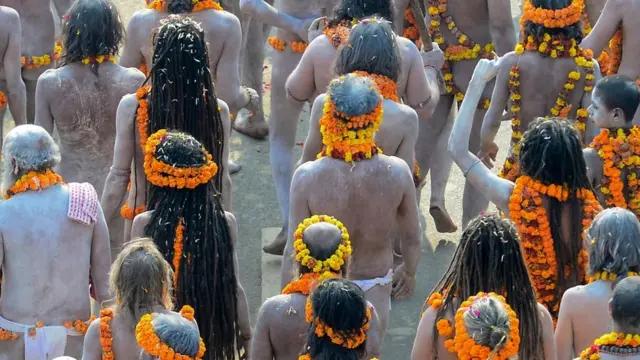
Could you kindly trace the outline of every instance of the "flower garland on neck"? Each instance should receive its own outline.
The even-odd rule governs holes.
[[[560,202],[566,202],[569,197],[569,189],[565,186],[552,184],[548,185],[535,180],[528,176],[524,175],[517,179],[509,203],[510,217],[520,234],[524,258],[539,302],[546,306],[555,318],[559,310],[560,299],[557,290],[558,276],[557,269],[558,265],[554,245],[549,218],[543,203],[543,197],[553,198]],[[591,190],[584,188],[576,191],[576,198],[582,200],[583,210],[581,222],[583,229],[588,228],[596,214],[602,209]],[[584,247],[578,255],[579,268],[574,270],[578,272],[578,279],[584,279],[588,260],[588,256]]]
[[[589,283],[591,283],[597,281],[610,281],[614,282],[618,279],[618,275],[614,273],[612,273],[604,270],[595,273],[590,276],[589,277]],[[639,275],[638,272],[628,271],[626,277],[637,276]]]
[[[549,111],[549,116],[569,118],[572,106],[568,100],[571,94],[576,87],[576,83],[582,78],[582,73],[578,70],[581,68],[585,69],[584,94],[589,94],[593,89],[595,79],[594,70],[594,62],[590,51],[581,49],[572,38],[567,45],[565,41],[545,33],[542,42],[538,43],[533,36],[528,36],[526,43],[520,43],[516,45],[515,51],[516,55],[523,55],[525,51],[537,52],[544,57],[560,58],[573,57],[577,69],[568,73],[566,81],[556,99],[553,106]],[[521,114],[521,106],[522,96],[520,91],[521,79],[520,67],[515,65],[510,69],[508,86],[510,95],[509,99],[510,103],[509,109],[512,116],[511,125],[511,147],[510,152],[502,168],[498,175],[514,182],[520,174],[518,164],[520,152],[520,143],[524,130]],[[586,124],[588,117],[588,110],[582,107],[576,110],[574,126],[583,137],[586,130]]]
[[[351,22],[346,21],[342,21],[336,25],[326,27],[323,31],[323,33],[327,38],[330,42],[334,48],[339,48],[338,47],[347,43],[348,41],[351,29],[351,27],[357,23],[355,20]]]
[[[596,150],[603,163],[603,176],[599,189],[604,199],[606,206],[626,208],[634,212],[640,218],[640,183],[638,179],[640,174],[640,127],[634,126],[629,129],[618,129],[614,132],[607,129],[602,129],[599,135],[594,138],[590,146]],[[623,169],[629,169],[625,179],[627,184],[623,180]],[[625,188],[630,197],[628,202],[625,197]]]
[[[136,90],[136,97],[138,102],[138,106],[136,112],[136,127],[138,131],[139,143],[142,150],[144,152],[148,136],[149,110],[149,104],[148,97],[151,91],[151,85],[146,85]]]
[[[397,93],[397,86],[396,82],[389,78],[383,75],[375,74],[364,71],[355,71],[353,73],[359,76],[366,77],[372,80],[375,84],[380,94],[386,100],[391,100],[395,102],[400,102],[400,99]]]
[[[312,297],[308,297],[305,306],[305,321],[310,324],[314,325],[314,333],[318,338],[327,337],[334,344],[347,349],[355,349],[364,344],[367,338],[367,333],[370,327],[370,323],[372,318],[372,310],[371,306],[367,306],[364,319],[361,328],[350,331],[335,330],[319,318],[313,314],[313,310]]]
[[[28,191],[41,191],[53,186],[64,183],[63,178],[53,170],[49,169],[43,171],[30,171],[20,177],[6,192],[3,199],[7,200],[14,196],[14,195]]]
[[[156,333],[153,323],[153,315],[150,313],[142,316],[135,328],[136,340],[139,346],[148,354],[156,357],[160,360],[198,360],[203,358],[206,350],[204,342],[200,337],[198,353],[194,357],[177,353],[168,345],[161,340]],[[182,317],[190,321],[194,321],[194,309],[190,306],[186,305],[179,311]]]
[[[519,326],[519,321],[515,312],[506,301],[504,297],[495,293],[489,293],[479,292],[477,295],[473,296],[462,302],[455,315],[455,330],[448,319],[441,319],[437,321],[436,326],[438,335],[448,339],[444,342],[445,348],[450,352],[456,354],[458,359],[464,359],[485,360],[489,359],[496,360],[506,360],[518,354],[520,341]],[[474,303],[486,297],[490,297],[502,304],[508,315],[509,319],[509,333],[506,344],[498,349],[493,350],[487,346],[476,343],[475,339],[469,334],[464,323],[464,317],[466,313],[475,314]]]
[[[536,7],[530,0],[526,0],[523,7],[523,12],[519,24],[524,25],[529,22],[549,28],[566,28],[566,27],[577,23],[582,19],[585,7],[584,0],[572,0],[571,4],[564,8],[555,10]]]
[[[593,345],[581,352],[580,359],[593,360],[597,360],[601,358],[599,353],[603,352],[623,356],[625,355],[640,354],[640,334],[630,334],[615,332],[610,332],[600,337],[594,341]]]
[[[382,150],[374,143],[374,135],[379,128],[383,118],[383,102],[379,101],[373,111],[367,114],[355,116],[349,116],[338,111],[329,93],[325,101],[323,109],[323,114],[320,120],[320,130],[322,135],[323,147],[317,158],[328,156],[343,160],[350,163],[364,159],[369,159],[378,153],[382,153]]]
[[[174,238],[173,249],[174,253],[173,255],[172,262],[174,273],[173,282],[174,280],[174,289],[178,289],[178,282],[183,252],[184,242],[183,244],[184,234],[184,220],[181,216],[178,221],[175,232]]]
[[[94,56],[84,57],[82,58],[81,63],[85,65],[94,64],[101,64],[106,61],[107,62],[115,63],[116,56],[112,55],[96,55],[98,56]]]
[[[193,6],[192,12],[198,12],[206,10],[211,9],[219,11],[223,11],[223,7],[221,6],[219,2],[211,0],[192,0]],[[152,0],[147,6],[147,8],[152,9],[158,11],[166,11],[167,7],[166,0]]]

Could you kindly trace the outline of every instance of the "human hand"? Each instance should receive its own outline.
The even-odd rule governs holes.
[[[416,281],[415,274],[411,275],[406,271],[405,264],[402,264],[396,268],[393,275],[392,288],[391,296],[395,300],[399,300],[404,299],[412,295],[414,291]]]
[[[428,52],[421,52],[424,67],[432,67],[436,69],[436,70],[440,70],[443,66],[445,62],[445,58],[443,52],[439,47],[437,43],[433,42],[432,45],[432,50]]]
[[[321,17],[313,19],[312,20],[307,28],[307,32],[306,36],[309,43],[322,34],[328,24],[328,20],[326,16]]]
[[[497,74],[501,59],[497,57],[492,60],[484,59],[480,59],[477,64],[473,73],[471,81],[474,82],[481,82],[484,84],[488,82],[494,78]]]
[[[499,148],[495,142],[491,142],[488,144],[483,144],[480,150],[477,155],[481,161],[483,161],[485,165],[489,168],[493,168]]]

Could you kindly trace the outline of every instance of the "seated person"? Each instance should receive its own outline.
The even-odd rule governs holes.
[[[82,360],[121,359],[135,359],[140,353],[140,348],[136,343],[135,329],[138,322],[143,315],[151,312],[169,314],[173,307],[171,290],[173,274],[170,267],[156,247],[151,239],[139,239],[127,243],[111,266],[110,279],[111,290],[115,296],[115,304],[111,307],[102,309],[99,318],[93,321],[89,327],[84,344]]]
[[[309,324],[307,334],[306,344],[297,360],[330,359],[370,359],[372,354],[367,353],[367,345],[369,332],[379,324],[373,322],[375,310],[366,300],[363,291],[356,285],[348,280],[338,279],[329,279],[320,283],[306,301],[305,310],[305,320]]]
[[[558,359],[568,359],[578,355],[584,349],[592,343],[593,339],[606,332],[611,330],[611,319],[607,308],[616,282],[630,275],[637,275],[640,270],[640,223],[634,214],[628,210],[619,208],[611,208],[603,211],[596,217],[587,234],[587,238],[591,243],[589,250],[589,267],[590,281],[588,285],[578,286],[567,290],[562,299],[555,336],[558,352]]]
[[[351,254],[351,246],[347,229],[342,223],[333,217],[322,215],[317,215],[307,219],[298,225],[295,234],[295,258],[298,265],[296,279],[287,284],[280,295],[267,299],[260,309],[251,348],[252,352],[250,356],[251,360],[289,360],[295,360],[303,349],[306,339],[305,332],[308,326],[304,320],[305,303],[308,296],[318,283],[328,278],[342,277],[346,269],[346,264]],[[379,345],[377,335],[377,330],[374,326],[370,331],[366,347],[368,354],[379,354]]]
[[[638,310],[638,304],[640,304],[640,277],[636,276],[632,276],[624,279],[615,286],[612,297],[609,303],[609,310],[613,323],[613,327],[612,332],[607,333],[596,339],[591,346],[582,351],[580,358],[590,360],[596,359],[619,360],[640,360],[640,313]]]
[[[516,229],[510,222],[496,215],[479,216],[471,222],[463,233],[449,268],[436,285],[426,304],[426,308],[420,321],[414,343],[411,360],[431,359],[452,360],[465,357],[456,357],[456,349],[451,347],[451,340],[455,342],[454,331],[458,331],[458,323],[456,315],[461,306],[459,302],[481,291],[497,293],[504,296],[503,304],[512,308],[519,322],[519,332],[520,342],[517,353],[519,359],[555,359],[555,346],[553,336],[553,325],[550,314],[544,306],[536,302],[535,294],[523,258]],[[495,341],[493,345],[500,343]]]

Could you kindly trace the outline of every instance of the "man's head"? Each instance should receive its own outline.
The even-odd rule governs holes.
[[[475,300],[464,313],[463,318],[464,326],[469,336],[473,339],[476,344],[485,346],[494,351],[498,351],[503,348],[508,342],[512,324],[510,322],[509,316],[505,307],[500,301],[495,298],[495,295],[488,295]]]
[[[622,277],[626,276],[628,272],[636,272],[640,271],[640,223],[632,211],[620,208],[612,208],[602,211],[597,215],[588,231],[588,239],[592,241],[589,250],[589,266],[591,274],[602,271],[605,271]]]
[[[168,14],[179,14],[188,13],[192,11],[194,4],[195,0],[166,0],[166,6]]]
[[[151,326],[159,342],[166,345],[177,354],[186,356],[190,359],[196,359],[196,356],[200,350],[200,334],[198,328],[195,323],[179,314],[171,312],[172,313],[152,314]],[[159,359],[160,357],[154,356],[156,349],[144,342],[140,344],[142,348],[139,359],[144,360]],[[143,318],[138,327],[149,319]]]
[[[634,116],[640,102],[640,90],[634,81],[627,77],[620,75],[613,75],[604,78],[598,81],[592,93],[591,98],[592,102],[589,111],[591,118],[599,128],[606,128],[610,129],[630,127]]]
[[[4,141],[3,150],[4,166],[2,178],[2,193],[9,189],[22,174],[31,171],[42,171],[50,169],[56,166],[60,161],[60,152],[58,146],[46,130],[39,126],[33,125],[20,125],[9,131]]]
[[[86,58],[104,55],[116,55],[123,40],[124,30],[116,6],[109,0],[76,0],[64,17],[63,32],[64,53],[63,60],[65,64],[79,62]]]
[[[326,260],[334,254],[341,242],[342,238],[342,233],[338,227],[332,224],[325,222],[319,222],[308,227],[303,233],[304,242],[309,250],[312,257],[322,261]],[[311,270],[304,266],[300,266],[299,273],[304,273]]]
[[[339,4],[334,9],[331,24],[334,24],[342,22],[350,22],[372,16],[379,16],[391,22],[394,20],[393,5],[391,0],[341,0]]]
[[[640,311],[637,310],[640,303],[640,276],[632,276],[622,280],[615,286],[612,297],[609,304],[611,314],[614,324],[614,331],[623,332],[629,334],[635,334],[640,332]]]
[[[370,18],[361,21],[351,30],[348,44],[340,48],[335,65],[335,71],[337,75],[343,75],[357,71],[365,71],[374,74],[383,75],[397,82],[400,71],[400,56],[396,41],[396,37],[390,24],[387,20],[378,18]]]
[[[582,25],[580,21],[583,9],[580,5],[580,0],[525,0],[523,15],[521,19],[521,30],[525,39],[529,36],[533,36],[540,43],[546,33],[547,34],[569,40],[574,40],[579,44],[583,37]],[[563,12],[553,12],[557,10],[566,10]],[[540,16],[540,12],[544,12],[544,16]]]
[[[121,309],[129,312],[135,319],[155,306],[163,306],[170,310],[173,306],[171,298],[173,273],[170,265],[164,258],[150,238],[130,241],[121,251],[113,263],[110,272],[110,284],[111,290],[115,295],[116,304]]]

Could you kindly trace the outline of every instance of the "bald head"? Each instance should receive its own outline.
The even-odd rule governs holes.
[[[637,333],[640,329],[640,312],[638,309],[640,302],[640,276],[631,276],[620,281],[615,287],[610,304],[611,313],[613,320],[619,331],[627,333]]]
[[[304,242],[307,246],[310,252],[310,255],[319,260],[325,260],[333,254],[340,244],[342,234],[338,227],[332,224],[324,222],[319,222],[308,227],[303,233]]]

